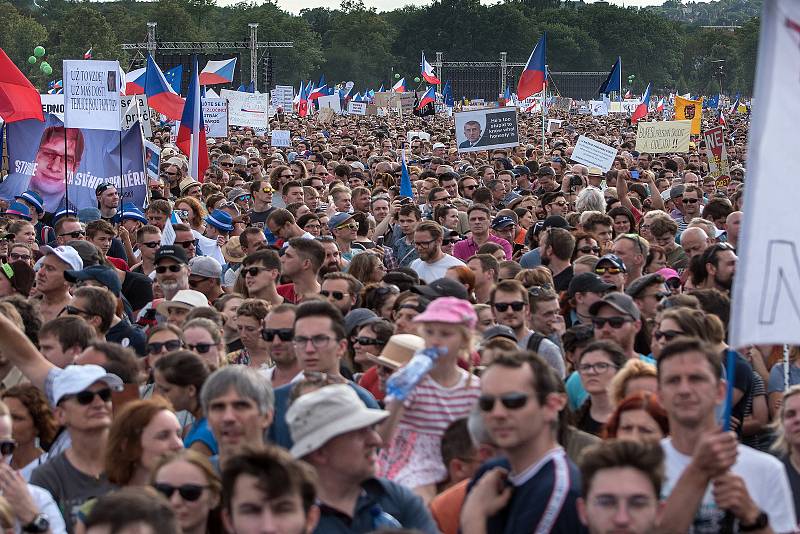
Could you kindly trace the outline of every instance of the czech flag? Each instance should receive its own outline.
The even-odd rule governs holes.
[[[525,67],[519,79],[517,92],[519,100],[524,100],[530,96],[543,91],[546,84],[546,33],[544,33],[533,50]]]
[[[434,85],[438,85],[442,82],[435,76],[433,68],[425,59],[424,52],[423,50],[421,61],[421,73],[424,79],[430,84]]]
[[[727,126],[726,120],[723,112],[721,108],[719,111],[719,116],[718,123],[719,125],[724,127]]]
[[[663,113],[664,108],[665,106],[665,102],[663,96],[659,101],[657,105],[656,110],[659,113]]]
[[[44,121],[41,99],[39,92],[16,66],[0,47],[0,117],[8,123],[34,118],[40,121]]]
[[[307,98],[311,101],[315,100],[322,96],[328,96],[327,84],[321,84],[323,85],[313,88]]]
[[[193,59],[193,69],[186,100],[182,114],[176,144],[183,153],[189,155],[189,175],[202,182],[205,171],[208,167],[209,163],[205,129],[202,112],[197,59],[195,55]]]
[[[643,96],[639,104],[635,110],[631,118],[631,125],[635,124],[641,119],[646,117],[649,109],[649,105],[651,89],[651,84],[649,83]]]
[[[391,91],[392,92],[406,92],[405,80],[404,76],[396,83],[392,86]]]
[[[83,58],[86,60],[89,60],[93,58],[93,47],[90,47],[84,54]]]
[[[145,93],[148,98],[148,105],[155,110],[173,120],[181,120],[184,106],[184,100],[178,95],[174,91],[153,59],[152,56],[148,55],[147,62],[147,68],[145,84]]]
[[[133,95],[144,94],[145,92],[146,68],[140,68],[125,74],[125,95]]]
[[[199,75],[199,81],[201,85],[211,85],[229,83],[233,81],[236,62],[236,57],[227,60],[215,61],[209,61]]]
[[[429,86],[425,93],[419,101],[417,108],[419,110],[427,105],[435,102],[435,86]]]
[[[624,97],[625,99],[629,99],[633,96],[630,90],[631,89],[628,89],[625,94]]]

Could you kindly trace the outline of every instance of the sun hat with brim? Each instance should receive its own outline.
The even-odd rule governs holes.
[[[9,206],[6,211],[6,215],[12,215],[17,216],[27,221],[31,221],[32,219],[29,208],[25,205],[18,201],[14,201]]]
[[[421,350],[425,347],[424,339],[416,335],[410,334],[394,334],[387,342],[378,356],[368,355],[369,359],[378,364],[393,370],[399,369],[410,361],[416,351]]]
[[[302,458],[317,450],[334,438],[349,432],[373,426],[389,417],[389,411],[367,408],[350,385],[344,384],[336,384],[323,387],[301,396],[292,403],[286,414],[286,419],[294,445],[290,451],[293,457]]]
[[[477,322],[477,316],[470,303],[465,300],[453,297],[443,297],[435,299],[428,305],[424,312],[416,316],[412,322],[430,322],[454,324],[464,324],[472,330]]]
[[[32,205],[38,214],[44,214],[44,203],[43,199],[40,194],[32,190],[28,190],[14,197],[17,200],[23,200],[27,202]]]
[[[123,381],[115,374],[107,373],[105,369],[98,365],[90,364],[85,365],[69,365],[55,375],[53,382],[53,404],[57,405],[66,397],[77,394],[86,390],[97,382],[104,382],[112,389],[116,391],[122,390],[123,386]]]
[[[177,291],[172,300],[165,300],[158,304],[156,311],[160,314],[166,317],[170,308],[182,308],[190,310],[199,307],[208,307],[208,301],[205,295],[201,292],[189,289]]]
[[[191,177],[188,177],[180,182],[179,187],[180,193],[182,196],[186,194],[186,191],[190,188],[194,186],[201,186],[202,184]]]
[[[242,249],[239,236],[232,236],[221,249],[224,259],[228,264],[235,263],[241,263],[246,256]]]

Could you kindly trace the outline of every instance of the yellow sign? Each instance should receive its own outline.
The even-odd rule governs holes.
[[[688,120],[681,121],[637,122],[636,151],[650,153],[683,153],[688,152],[691,132],[692,122]]]
[[[675,120],[690,120],[692,124],[691,134],[698,135],[701,133],[702,107],[703,98],[702,97],[698,100],[690,100],[679,96],[675,96],[674,106],[675,112]]]

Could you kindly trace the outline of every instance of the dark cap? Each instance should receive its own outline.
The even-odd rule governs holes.
[[[355,329],[376,322],[381,321],[381,318],[376,315],[372,310],[365,308],[354,308],[344,316],[345,326],[345,332],[350,337]]]
[[[673,199],[684,196],[685,187],[684,186],[679,184],[672,187],[669,191],[669,199]]]
[[[158,265],[159,260],[169,258],[183,264],[188,264],[188,259],[184,248],[180,246],[170,245],[162,245],[158,250],[154,258],[154,264]]]
[[[619,292],[613,292],[607,294],[600,300],[592,304],[589,309],[590,316],[596,316],[600,309],[604,306],[609,306],[617,311],[638,321],[641,317],[640,311],[630,296]]]
[[[454,297],[465,300],[468,300],[467,290],[462,284],[454,280],[447,278],[440,278],[426,285],[417,285],[410,289],[413,292],[432,299],[443,297]]]
[[[662,284],[666,281],[663,276],[657,273],[652,273],[640,277],[633,281],[629,286],[625,288],[625,293],[631,297],[636,298],[648,287],[658,283]]]
[[[110,188],[115,187],[116,187],[113,183],[107,182],[106,182],[97,186],[95,190],[97,196],[101,195],[104,192]]]
[[[541,167],[540,167],[537,173],[538,176],[555,176],[555,171],[549,166],[543,166]]]
[[[612,254],[607,254],[599,258],[596,267],[600,265],[601,263],[605,262],[609,262],[616,267],[617,267],[627,274],[627,270],[625,264],[619,256]]]
[[[482,336],[484,341],[488,341],[495,338],[501,337],[506,338],[512,341],[517,342],[517,340],[513,330],[509,327],[505,325],[496,325],[485,329]]]
[[[585,293],[589,292],[594,293],[604,293],[616,286],[602,281],[602,279],[596,274],[592,272],[586,272],[574,276],[571,280],[568,287],[568,293],[569,297],[573,297],[577,293]]]
[[[115,296],[120,296],[121,292],[121,283],[114,269],[108,266],[102,265],[93,265],[80,270],[65,270],[63,276],[66,281],[72,283],[88,280],[95,280],[110,290]]]
[[[398,287],[402,291],[408,291],[419,282],[419,280],[404,272],[393,271],[384,275],[383,282],[387,284],[392,284]]]
[[[497,216],[492,220],[491,227],[494,229],[499,229],[507,227],[515,224],[514,220],[512,217],[505,215]]]
[[[524,175],[530,175],[531,173],[530,168],[524,165],[518,165],[514,167],[513,167],[512,171],[514,175],[518,177]]]
[[[574,229],[569,224],[565,218],[559,215],[552,215],[547,217],[544,221],[537,222],[534,227],[534,234],[537,235],[543,230],[550,228],[560,228],[568,230]]]

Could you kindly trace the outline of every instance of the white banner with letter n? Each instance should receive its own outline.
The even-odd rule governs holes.
[[[738,262],[733,285],[729,345],[737,349],[752,344],[800,344],[800,235],[797,231],[797,207],[800,203],[800,190],[795,173],[786,172],[786,157],[775,157],[776,154],[797,154],[797,136],[792,134],[800,123],[800,76],[800,3],[795,0],[764,1],[762,12],[754,97],[758,103],[752,115],[745,185],[746,213],[743,219],[737,250]]]

